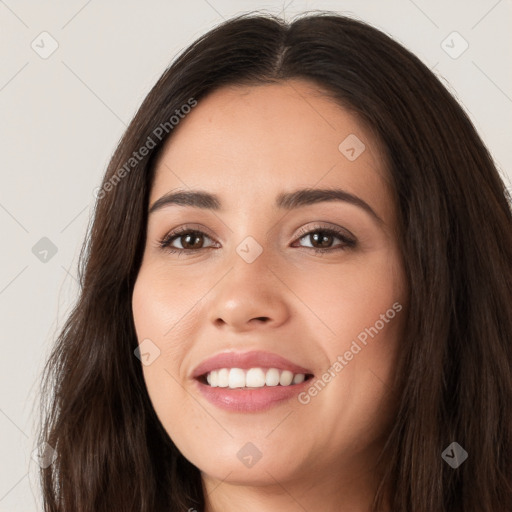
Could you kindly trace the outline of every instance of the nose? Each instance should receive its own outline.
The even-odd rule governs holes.
[[[275,328],[286,322],[290,314],[290,301],[292,294],[283,282],[283,276],[279,276],[279,270],[268,267],[268,257],[262,256],[265,252],[254,261],[249,264],[237,255],[231,261],[231,266],[209,295],[209,321],[213,323],[216,328],[240,332],[249,331],[262,326]]]

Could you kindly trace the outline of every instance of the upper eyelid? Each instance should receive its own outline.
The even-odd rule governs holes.
[[[356,238],[354,234],[350,232],[347,228],[329,223],[323,225],[318,224],[313,226],[307,227],[301,227],[297,236],[302,237],[307,235],[315,231],[320,231],[322,230],[335,232],[338,236],[344,235],[348,238],[354,239],[355,241]]]

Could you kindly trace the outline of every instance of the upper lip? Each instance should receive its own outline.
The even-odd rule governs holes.
[[[259,367],[270,368],[274,368],[284,370],[288,370],[295,374],[311,374],[311,371],[290,361],[283,357],[269,352],[259,351],[241,352],[226,352],[218,354],[201,362],[194,370],[192,374],[192,378],[197,378],[214,370],[224,368],[236,368],[247,369]]]

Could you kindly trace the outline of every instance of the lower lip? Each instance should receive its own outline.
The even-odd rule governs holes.
[[[299,384],[287,386],[272,386],[248,389],[244,388],[233,389],[229,388],[213,387],[196,380],[199,389],[205,398],[213,404],[223,409],[238,412],[259,412],[264,411],[281,404],[293,398],[310,385],[310,378]]]

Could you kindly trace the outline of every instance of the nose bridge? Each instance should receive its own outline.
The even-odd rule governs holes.
[[[264,299],[267,303],[271,302],[273,292],[278,292],[278,282],[273,274],[272,267],[276,267],[272,263],[272,259],[275,258],[270,247],[266,244],[261,243],[252,236],[246,236],[239,244],[235,246],[232,256],[229,260],[231,271],[227,277],[233,287],[230,292],[241,295],[246,294],[256,300]]]
[[[226,261],[227,272],[217,285],[210,304],[210,320],[218,325],[225,324],[237,329],[243,329],[253,324],[254,320],[263,321],[277,325],[285,321],[288,315],[288,305],[282,283],[275,277],[272,262],[273,255],[270,248],[262,245],[252,236],[246,236],[239,244],[235,246],[232,254]]]
[[[244,204],[237,204],[237,212],[236,225],[232,226],[232,230],[230,236],[233,242],[228,244],[232,249],[229,259],[229,263],[233,268],[233,272],[246,274],[246,279],[251,279],[255,276],[259,275],[260,277],[265,273],[270,271],[268,267],[272,266],[272,259],[276,256],[272,254],[272,242],[270,237],[271,233],[266,223],[263,221],[268,215],[263,211],[264,205],[260,203],[258,207],[258,197],[251,196]],[[255,211],[260,213],[255,215]]]

